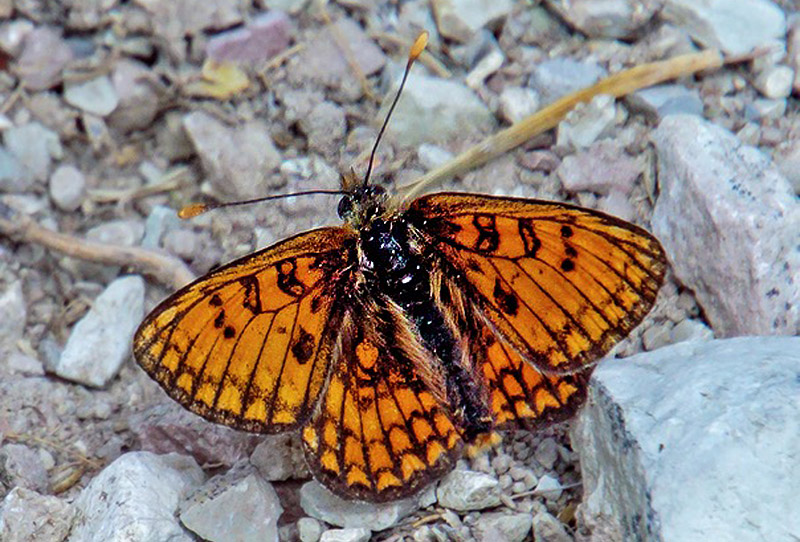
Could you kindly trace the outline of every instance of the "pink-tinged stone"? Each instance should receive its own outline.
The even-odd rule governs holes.
[[[22,53],[19,58],[16,71],[26,89],[34,91],[46,90],[62,82],[62,70],[73,58],[73,53],[57,31],[51,28],[42,27],[33,30],[25,36]]]
[[[629,194],[636,181],[643,171],[643,164],[638,160],[625,154],[624,150],[620,144],[610,141],[602,141],[592,145],[589,149],[565,157],[556,172],[565,189],[571,192],[577,192],[586,190],[605,195],[618,191],[625,195]]]
[[[206,51],[207,57],[217,62],[256,63],[268,60],[288,47],[290,39],[290,24],[287,15],[280,11],[272,11],[257,16],[250,23],[243,27],[223,32],[209,39]]]

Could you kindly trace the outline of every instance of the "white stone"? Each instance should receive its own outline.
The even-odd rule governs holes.
[[[791,93],[795,74],[791,67],[780,65],[775,65],[767,68],[760,73],[756,78],[753,85],[766,97],[772,99],[787,98]]]
[[[83,202],[86,194],[86,181],[85,177],[81,171],[71,165],[60,165],[52,174],[50,178],[49,187],[50,197],[59,209],[67,212],[71,212],[77,210]]]
[[[577,149],[586,148],[599,139],[609,134],[616,122],[616,103],[614,97],[607,95],[597,95],[587,104],[580,104],[566,115],[565,119],[558,124],[557,143],[560,146],[570,146]]]
[[[16,349],[16,342],[21,339],[24,331],[27,317],[27,308],[22,288],[22,282],[17,280],[6,287],[0,294],[0,356],[5,351]]]
[[[75,107],[91,114],[103,117],[112,113],[119,103],[119,99],[112,83],[108,76],[104,75],[93,79],[75,84],[66,85],[64,91],[64,98],[66,102]]]
[[[701,342],[685,342],[629,358],[602,362],[592,376],[588,401],[572,431],[572,444],[580,456],[585,498],[578,511],[579,522],[593,532],[586,542],[613,542],[629,540],[748,542],[788,542],[796,540],[800,530],[797,497],[800,493],[800,463],[795,458],[800,445],[800,381],[797,376],[800,365],[800,337],[755,337]]]
[[[257,468],[260,474],[268,481],[283,481],[291,478],[300,479],[307,477],[308,473],[299,439],[296,434],[286,433],[274,435],[265,435],[262,441],[257,445],[250,458],[250,463]]]
[[[532,522],[532,515],[525,513],[515,513],[511,514],[495,512],[491,513],[481,514],[475,522],[473,529],[477,540],[481,542],[496,542],[499,536],[503,537],[499,539],[508,542],[523,542],[528,536],[531,530]]]
[[[708,47],[721,49],[725,53],[733,55],[744,54],[759,46],[769,43],[772,39],[783,37],[786,31],[785,15],[777,5],[769,0],[665,0],[662,17],[688,32],[695,40]]]
[[[459,511],[479,510],[496,506],[500,503],[498,479],[493,476],[483,473],[460,469],[456,469],[443,478],[437,490],[437,497],[440,505],[444,507]]]
[[[510,0],[433,0],[432,5],[439,33],[443,36],[462,42],[466,42],[479,30],[485,26],[509,14],[515,4]]]
[[[297,526],[299,537],[301,542],[318,542],[323,531],[323,527],[320,521],[310,517],[302,517],[297,522]]]
[[[130,343],[134,332],[144,316],[144,281],[140,276],[133,275],[115,279],[95,300],[90,310],[74,327],[63,351],[54,368],[56,374],[64,378],[90,386],[99,387],[105,386],[116,374],[130,352]]]
[[[179,502],[203,481],[205,476],[193,459],[176,454],[158,455],[147,452],[131,452],[121,456],[97,475],[80,494],[73,504],[82,512],[67,542],[191,542],[192,537],[182,529],[175,515]]]
[[[661,8],[662,0],[547,0],[548,6],[572,26],[593,38],[609,38],[613,39],[631,37],[649,21],[657,10]]]
[[[371,531],[366,528],[346,528],[344,529],[331,529],[322,533],[320,540],[320,542],[368,542],[371,536]]]
[[[5,497],[0,505],[0,539],[4,542],[63,542],[69,533],[76,515],[76,509],[70,504],[55,496],[45,496],[34,491],[15,486]]]
[[[539,511],[533,518],[533,539],[539,542],[572,542],[573,538],[566,530],[565,526],[555,517],[546,511]]]
[[[559,480],[549,474],[545,474],[539,479],[534,491],[538,494],[543,496],[548,500],[555,501],[559,499],[563,491],[563,487],[559,481]]]
[[[439,143],[457,137],[463,138],[467,135],[491,128],[494,124],[492,114],[483,102],[467,87],[454,81],[425,75],[418,72],[407,81],[402,99],[399,101],[387,130],[387,135],[393,138],[402,145],[413,146],[426,142]],[[384,118],[396,91],[392,90],[388,94],[377,117]]]
[[[529,88],[513,86],[509,86],[504,88],[499,97],[500,107],[500,113],[503,119],[512,124],[517,122],[538,111],[540,104],[539,97],[535,90]]]
[[[750,334],[796,334],[800,332],[800,253],[796,248],[800,243],[800,204],[788,182],[766,156],[756,149],[745,145],[727,131],[695,116],[677,115],[664,118],[653,137],[658,156],[659,195],[652,220],[653,231],[663,244],[677,278],[693,291],[716,335],[720,337]]]
[[[184,116],[183,123],[186,131],[216,191],[222,195],[234,198],[246,199],[265,195],[274,183],[272,172],[279,166],[281,158],[270,137],[266,125],[260,121],[251,121],[241,126],[228,127],[204,111],[196,111]]]
[[[385,530],[395,525],[405,517],[419,508],[417,498],[410,498],[378,504],[346,500],[336,496],[316,481],[310,481],[303,485],[300,491],[300,504],[303,510],[307,515],[330,524],[347,528],[367,528],[373,531]]]
[[[183,525],[203,539],[213,542],[278,542],[278,519],[283,511],[277,494],[272,486],[254,471],[237,480],[224,476],[212,479],[191,496],[189,500],[181,505],[180,518]]]
[[[50,165],[53,158],[62,158],[63,152],[58,135],[40,123],[34,121],[21,126],[11,128],[3,132],[3,138],[7,149],[17,160],[22,167],[37,181],[45,181],[48,177]]]

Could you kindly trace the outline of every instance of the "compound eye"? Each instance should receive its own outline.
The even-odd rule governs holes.
[[[351,196],[348,195],[343,197],[340,201],[338,205],[337,212],[339,218],[344,219],[352,212],[353,204],[353,200]]]

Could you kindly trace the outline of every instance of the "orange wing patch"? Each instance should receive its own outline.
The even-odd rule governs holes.
[[[342,228],[324,228],[296,236],[277,245],[224,266],[186,287],[160,304],[139,327],[134,338],[134,356],[143,369],[160,384],[171,397],[190,410],[212,421],[255,432],[274,433],[298,427],[309,417],[327,377],[331,349],[342,310],[336,306],[334,296],[342,271],[348,268],[354,255],[354,233]]]
[[[477,306],[500,334],[525,359],[547,374],[566,374],[575,372],[601,357],[636,326],[651,308],[664,277],[667,262],[659,242],[643,229],[598,212],[551,202],[448,193],[427,196],[414,201],[408,211],[412,221],[442,255],[450,268],[449,275],[458,276],[466,298]]]
[[[327,389],[312,420],[303,428],[302,434],[307,462],[316,479],[336,493],[346,498],[380,502],[402,498],[415,493],[429,483],[451,470],[461,450],[462,442],[457,429],[445,408],[414,369],[414,363],[406,358],[391,340],[380,338],[378,333],[363,329],[374,325],[374,319],[358,316],[346,317],[342,329],[341,353],[333,368]]]

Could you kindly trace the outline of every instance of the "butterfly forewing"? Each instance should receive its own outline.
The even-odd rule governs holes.
[[[370,308],[378,300],[370,299],[356,302],[344,319],[340,335],[339,353],[334,361],[327,389],[314,416],[302,431],[307,463],[318,480],[341,496],[376,502],[398,499],[413,494],[451,469],[461,449],[462,441],[446,405],[436,398],[438,394],[416,369],[424,361],[408,359],[412,352],[425,355],[420,349],[405,348],[399,335],[406,331],[397,328],[391,318],[385,318],[386,309]]]
[[[599,358],[638,324],[652,306],[663,279],[666,265],[663,250],[657,240],[641,228],[598,212],[553,202],[452,193],[442,193],[420,198],[412,202],[406,216],[424,235],[445,262],[469,302],[479,309],[495,330],[526,360],[548,375],[577,372]]]
[[[174,399],[190,410],[212,421],[251,431],[272,433],[295,428],[309,417],[327,377],[331,349],[343,310],[337,302],[336,292],[355,258],[355,232],[342,228],[324,228],[299,235],[218,269],[181,290],[163,302],[149,315],[136,332],[133,349],[136,360]]]

